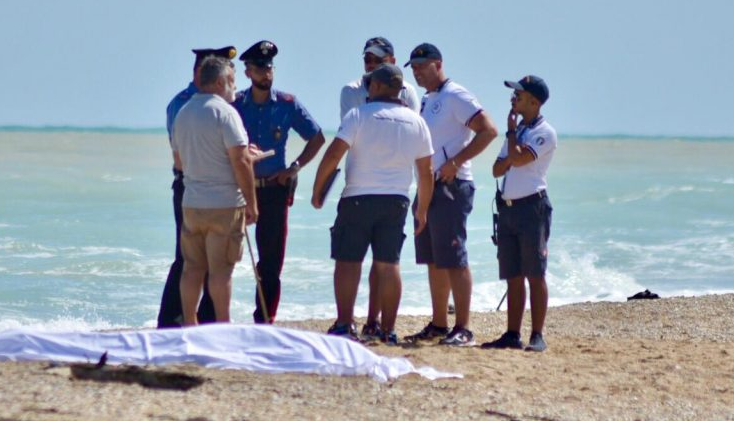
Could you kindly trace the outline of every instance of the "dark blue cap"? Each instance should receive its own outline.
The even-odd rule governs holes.
[[[262,40],[249,47],[245,52],[240,55],[239,59],[243,61],[247,64],[252,64],[261,67],[272,67],[273,58],[277,55],[278,51],[277,47],[272,41]]]
[[[406,67],[414,63],[421,63],[430,60],[442,60],[442,56],[440,51],[435,45],[428,43],[422,43],[413,49],[410,55],[410,60],[403,66]]]
[[[403,85],[403,75],[401,70],[395,65],[391,63],[382,63],[371,72],[364,75],[364,77],[370,81],[378,81],[393,88],[401,88]]]
[[[203,59],[208,56],[211,55],[224,58],[230,60],[234,59],[236,57],[237,51],[235,47],[231,46],[221,48],[217,49],[192,49],[192,53],[196,54],[195,66],[198,66]]]
[[[503,82],[505,86],[520,91],[525,91],[531,94],[543,104],[549,99],[549,90],[545,82],[542,78],[532,75],[527,75],[517,82],[507,81]]]
[[[390,41],[383,37],[373,37],[366,41],[362,54],[371,53],[381,58],[382,58],[386,55],[394,55],[394,50],[393,46]]]

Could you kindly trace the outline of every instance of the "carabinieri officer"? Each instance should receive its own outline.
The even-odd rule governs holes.
[[[182,201],[185,189],[181,162],[174,157],[174,165],[173,169],[174,179],[172,186],[173,194],[173,204],[176,227],[176,240],[175,259],[170,268],[162,295],[158,318],[158,328],[178,327],[183,323],[182,306],[180,292],[180,281],[183,269],[184,260],[180,248],[180,237],[183,218],[182,207]],[[183,106],[198,92],[197,83],[197,71],[204,58],[210,55],[221,57],[231,60],[236,57],[237,51],[232,45],[218,49],[195,49],[191,51],[196,55],[193,71],[193,80],[189,83],[188,87],[177,94],[170,102],[167,107],[167,129],[170,143],[172,134],[172,130],[176,116]],[[198,310],[198,319],[200,323],[214,322],[216,319],[212,300],[208,292],[208,283],[205,283],[204,291]]]
[[[280,275],[282,270],[286,244],[288,207],[292,205],[298,171],[314,157],[325,142],[321,129],[301,103],[292,95],[272,88],[274,74],[273,59],[278,53],[278,47],[270,41],[264,40],[256,43],[246,50],[239,58],[245,63],[245,74],[251,81],[251,88],[238,92],[233,105],[241,116],[251,143],[258,145],[262,151],[275,150],[275,156],[255,164],[255,171],[259,217],[256,226],[256,238],[259,260],[257,267],[260,276],[267,309],[267,321],[256,293],[255,299],[256,308],[253,314],[255,323],[272,323],[276,315],[280,297],[281,285]],[[296,160],[286,166],[286,145],[291,127],[307,142],[303,150]]]

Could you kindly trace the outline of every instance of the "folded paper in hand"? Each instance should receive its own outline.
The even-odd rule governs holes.
[[[330,173],[321,191],[320,199],[320,203],[323,205],[327,196],[333,185],[333,184],[341,170],[337,168]]]

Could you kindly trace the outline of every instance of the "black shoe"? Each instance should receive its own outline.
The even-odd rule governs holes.
[[[456,346],[461,347],[466,347],[475,345],[473,334],[470,330],[462,327],[454,327],[450,333],[444,338],[439,341],[440,345]]]
[[[381,331],[380,341],[388,346],[396,346],[398,345],[398,341],[397,334],[393,331],[389,333],[386,332],[382,333]]]
[[[531,335],[530,340],[528,344],[529,345],[525,347],[525,351],[542,352],[546,350],[547,346],[543,338],[542,333],[533,332]]]
[[[382,336],[382,332],[379,324],[377,321],[373,321],[364,325],[361,332],[360,338],[364,341],[375,341],[380,340]]]
[[[405,336],[404,339],[411,342],[415,342],[419,340],[430,340],[437,337],[442,337],[446,336],[449,332],[448,327],[439,327],[435,326],[431,321],[429,324],[416,334]]]
[[[483,343],[480,348],[487,349],[523,349],[523,344],[520,338],[520,334],[516,332],[507,331],[498,339],[494,341]]]
[[[338,325],[336,322],[328,329],[327,334],[335,336],[339,336],[356,341],[359,341],[356,330],[356,326],[352,323],[342,325]]]

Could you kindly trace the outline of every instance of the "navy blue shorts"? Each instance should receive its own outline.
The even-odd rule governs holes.
[[[398,263],[405,237],[403,230],[409,205],[409,199],[401,195],[362,195],[343,198],[339,201],[336,220],[331,230],[331,258],[339,261],[362,262],[368,249],[371,245],[374,261],[390,263]]]
[[[438,181],[435,184],[433,196],[429,208],[426,228],[415,238],[416,264],[435,264],[437,268],[462,268],[468,266],[468,255],[466,247],[467,235],[466,227],[468,215],[472,212],[475,187],[473,181],[455,179],[453,183],[449,184]]]
[[[525,199],[521,199],[521,203],[515,202],[510,207],[499,197],[497,202],[499,217],[497,234],[498,242],[499,278],[504,280],[520,276],[537,278],[545,276],[548,252],[547,244],[550,234],[552,215],[552,206],[547,196],[537,194]]]

